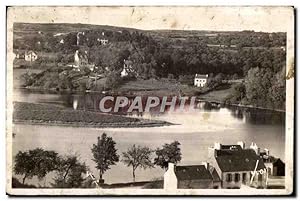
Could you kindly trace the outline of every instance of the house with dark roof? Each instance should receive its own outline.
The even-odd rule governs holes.
[[[213,188],[213,180],[212,176],[209,171],[204,165],[193,165],[191,166],[176,166],[175,172],[178,182],[178,189],[208,189]]]
[[[263,150],[265,151],[260,152],[260,156],[263,160],[266,167],[268,171],[268,175],[271,176],[285,176],[285,164],[280,158],[276,158],[276,157],[270,155],[270,153],[268,149]]]
[[[266,188],[267,170],[263,161],[253,148],[245,148],[245,144],[243,142],[239,142],[235,145],[222,145],[219,143],[215,143],[215,146],[209,148],[209,162],[213,165],[220,176],[221,180],[221,184],[222,188],[240,188],[244,185],[250,186],[258,188]]]
[[[200,87],[204,87],[206,85],[208,78],[208,74],[196,74],[194,80],[194,86]]]
[[[208,189],[219,188],[221,185],[220,181],[221,181],[216,170],[207,163],[200,165],[175,166],[175,165],[170,163],[167,171],[164,176],[164,188],[167,189]]]
[[[33,52],[35,51],[29,50],[31,51],[26,51],[24,57],[25,61],[30,61],[31,62],[36,61],[38,57],[37,53]]]

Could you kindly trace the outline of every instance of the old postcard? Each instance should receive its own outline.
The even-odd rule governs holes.
[[[41,7],[37,6],[13,6],[7,8],[7,134],[6,138],[7,152],[7,194],[12,195],[228,195],[292,195],[294,189],[294,7],[224,7],[220,6],[200,7],[177,6],[143,7],[109,6],[105,7],[93,6],[84,7],[60,6]]]

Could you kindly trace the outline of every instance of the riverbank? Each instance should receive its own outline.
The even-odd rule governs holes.
[[[43,125],[52,126],[50,125],[59,126],[84,127],[107,128],[119,128],[126,127],[124,128],[141,127],[153,127],[173,125],[171,123],[163,121],[142,119],[135,118],[122,116],[118,115],[105,114],[97,112],[86,111],[82,110],[74,110],[70,108],[66,108],[48,104],[42,104],[19,102],[14,102],[13,123],[20,124],[30,124]]]

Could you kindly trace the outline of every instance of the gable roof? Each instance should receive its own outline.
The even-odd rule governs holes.
[[[193,165],[191,166],[176,166],[175,173],[178,180],[213,180],[212,176],[209,171],[208,171],[204,165]]]
[[[214,182],[216,182],[221,181],[220,177],[216,170],[213,166],[209,166],[209,171],[212,177]]]
[[[220,168],[222,172],[231,172],[250,171],[254,171],[257,161],[259,161],[258,164],[257,170],[263,169],[266,167],[265,166],[262,159],[257,155],[256,154],[254,150],[250,149],[236,149],[232,150],[229,149],[225,150],[217,150],[216,156],[215,158],[219,167]]]
[[[276,158],[278,159],[275,159],[274,163],[273,161],[274,166],[285,166],[285,164],[280,158]]]
[[[199,78],[206,79],[208,78],[208,74],[195,74],[195,78]]]
[[[222,150],[236,150],[234,149],[241,150],[242,149],[240,145],[222,145],[221,143],[220,148]]]
[[[32,55],[30,54],[37,55],[34,51],[30,50],[29,51],[25,51],[26,56],[27,55]]]

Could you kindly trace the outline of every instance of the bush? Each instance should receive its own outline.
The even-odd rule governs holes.
[[[113,72],[109,74],[105,83],[105,87],[108,89],[114,89],[116,88],[120,85],[122,80],[119,74],[114,72]]]

